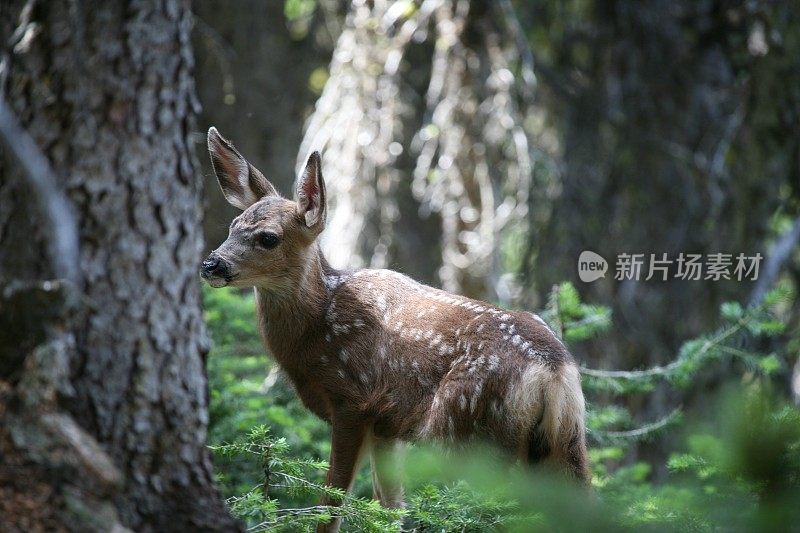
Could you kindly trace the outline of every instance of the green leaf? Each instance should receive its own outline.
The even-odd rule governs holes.
[[[771,354],[765,357],[764,357],[759,360],[758,364],[760,368],[764,373],[769,375],[774,373],[781,369],[781,362],[775,354]]]

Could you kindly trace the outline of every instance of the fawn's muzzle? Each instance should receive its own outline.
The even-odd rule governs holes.
[[[215,255],[211,255],[203,261],[201,267],[201,277],[207,280],[213,287],[223,286],[233,279],[227,262]]]

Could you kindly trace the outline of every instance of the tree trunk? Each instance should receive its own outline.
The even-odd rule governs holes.
[[[0,434],[3,471],[24,472],[39,484],[30,489],[56,510],[37,509],[57,518],[60,527],[109,530],[121,524],[136,530],[237,530],[214,486],[210,458],[206,448],[207,394],[204,361],[206,344],[196,272],[200,248],[200,185],[188,144],[195,104],[190,43],[191,16],[188,1],[168,0],[161,2],[5,2],[0,11],[3,44],[3,91],[23,124],[48,157],[76,211],[80,233],[80,269],[86,288],[77,300],[70,300],[69,286],[18,282],[58,277],[46,260],[42,223],[18,169],[4,157],[0,172],[0,280],[9,287],[0,303],[4,327],[12,323],[18,344],[5,343],[4,362],[0,379],[0,414],[7,422]],[[21,516],[0,518],[0,528],[50,527],[17,509]],[[53,441],[68,448],[61,456]]]

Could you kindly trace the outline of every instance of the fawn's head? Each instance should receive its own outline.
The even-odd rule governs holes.
[[[303,171],[296,181],[294,200],[283,198],[269,181],[237,151],[231,143],[224,139],[213,126],[208,133],[208,147],[214,171],[224,195],[229,203],[243,211],[231,224],[227,239],[203,261],[201,275],[212,287],[233,286],[255,286],[275,291],[289,290],[303,276],[317,237],[324,228],[326,217],[326,197],[319,152],[312,153]]]

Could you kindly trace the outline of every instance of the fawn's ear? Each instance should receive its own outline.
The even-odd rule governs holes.
[[[315,151],[310,156],[304,169],[298,178],[295,189],[295,199],[297,203],[297,212],[303,219],[307,227],[318,233],[324,229],[326,218],[326,198],[325,185],[321,170],[321,158],[319,152]]]
[[[277,192],[273,185],[252,165],[237,151],[231,142],[221,136],[214,126],[208,130],[208,148],[213,168],[223,193],[228,202],[235,207],[244,210],[265,196],[278,196]]]

